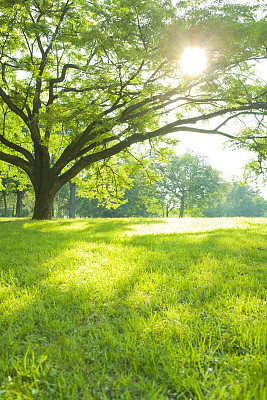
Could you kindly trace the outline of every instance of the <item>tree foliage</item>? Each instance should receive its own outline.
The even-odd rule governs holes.
[[[244,177],[247,183],[253,183],[255,187],[255,178],[261,177],[265,184],[267,181],[267,127],[262,117],[254,128],[246,128],[242,130],[238,135],[239,139],[237,142],[231,141],[232,147],[243,148],[251,152],[251,156],[255,156],[245,165],[244,173]]]
[[[214,203],[224,190],[225,183],[220,176],[219,172],[215,170],[208,164],[203,156],[198,156],[187,153],[180,156],[173,155],[168,164],[169,165],[156,164],[155,166],[160,178],[156,184],[161,197],[163,213],[167,218],[173,210],[179,209],[179,217],[183,217],[186,209],[188,215],[201,216],[203,208],[210,203]]]
[[[203,213],[205,217],[266,217],[267,213],[267,201],[260,195],[259,191],[252,188],[248,185],[242,185],[237,182],[233,182],[233,184],[229,186],[229,190],[224,197],[218,203],[216,207],[211,206],[205,209]]]
[[[105,1],[89,0],[1,0],[0,27],[1,34],[0,47],[1,81],[0,86],[1,112],[0,160],[15,166],[27,174],[35,190],[35,203],[34,218],[43,219],[51,216],[54,197],[60,188],[67,182],[82,174],[85,169],[93,172],[115,155],[120,153],[125,154],[130,146],[159,138],[173,132],[202,132],[232,136],[222,130],[231,119],[249,114],[262,116],[266,110],[266,83],[253,80],[253,72],[248,75],[252,61],[266,58],[266,4],[262,1],[257,2],[257,6],[235,5],[219,0],[209,5],[206,1],[179,1],[175,8],[170,0],[111,0]],[[181,71],[179,59],[185,48],[198,45],[206,49],[209,60],[208,69],[196,77],[190,77]],[[213,128],[202,126],[204,121],[214,121]],[[217,116],[224,116],[225,120],[218,123]]]

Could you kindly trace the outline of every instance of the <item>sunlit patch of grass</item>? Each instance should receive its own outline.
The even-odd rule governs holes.
[[[56,220],[48,222],[8,219],[0,221],[1,250],[0,255],[0,398],[5,400],[14,399],[160,399],[246,399],[265,400],[267,396],[266,378],[267,374],[266,340],[267,232],[266,219],[160,219]]]

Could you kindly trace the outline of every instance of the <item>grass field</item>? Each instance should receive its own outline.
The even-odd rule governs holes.
[[[157,400],[170,399],[214,399],[267,400],[267,357],[266,353],[267,317],[266,289],[267,285],[267,219],[139,219],[57,220],[48,222],[8,219],[0,219],[0,399],[78,400],[117,399]]]

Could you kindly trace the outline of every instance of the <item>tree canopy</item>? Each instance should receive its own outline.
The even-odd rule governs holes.
[[[2,0],[0,16],[0,53],[1,75],[0,91],[1,109],[0,160],[15,166],[27,173],[35,192],[35,208],[33,218],[43,219],[50,218],[54,196],[63,185],[87,169],[91,171],[100,163],[119,153],[126,153],[131,145],[158,139],[167,134],[177,132],[197,132],[233,136],[223,130],[226,124],[234,118],[241,118],[247,115],[264,116],[267,106],[266,83],[254,78],[253,63],[266,58],[267,35],[266,6],[265,1],[258,1],[254,6],[232,4],[222,1],[179,1],[175,7],[170,0],[111,0],[105,1],[89,0]],[[197,46],[205,49],[208,59],[208,68],[193,78],[182,71],[179,61],[185,49],[191,46]],[[207,121],[215,121],[212,128],[202,125]],[[220,115],[224,120],[217,120]]]
[[[219,200],[217,205],[215,206],[212,205],[203,210],[203,216],[208,217],[266,217],[267,209],[267,201],[261,196],[259,191],[254,189],[247,185],[241,184],[235,181],[231,184],[227,184],[229,185],[228,193],[224,193],[224,196]]]
[[[224,182],[220,176],[219,172],[215,170],[208,164],[203,156],[186,153],[180,156],[174,155],[170,158],[168,165],[156,164],[155,167],[161,177],[157,183],[158,189],[161,195],[162,205],[165,209],[166,218],[173,209],[179,209],[179,217],[183,217],[185,210],[190,211],[195,216],[202,216],[202,210],[221,195],[224,190]]]

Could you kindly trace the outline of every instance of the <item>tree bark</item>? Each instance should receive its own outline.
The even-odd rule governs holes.
[[[6,191],[4,190],[3,189],[2,194],[3,194],[4,206],[5,211],[4,216],[7,217],[8,217],[7,201]]]
[[[170,205],[166,204],[166,218],[170,217],[169,216],[169,206]]]
[[[184,195],[182,195],[181,200],[180,209],[179,218],[181,218],[185,215],[184,214],[185,200]]]
[[[76,187],[76,183],[70,181],[69,183],[70,191],[70,195],[69,212],[69,218],[75,218],[75,205]]]
[[[52,218],[52,214],[54,199],[56,194],[61,186],[57,181],[57,176],[51,175],[50,161],[50,157],[49,153],[48,148],[44,145],[37,143],[35,146],[35,165],[32,172],[32,183],[34,188],[35,194],[35,200],[34,211],[32,219],[43,220],[48,220]],[[36,126],[36,131],[38,128]]]
[[[43,220],[47,220],[52,218],[52,210],[55,194],[52,193],[51,190],[43,190],[38,193],[35,193],[35,200],[34,211],[32,219]]]
[[[55,179],[49,178],[49,168],[46,172],[41,175],[43,176],[36,176],[40,179],[38,179],[34,182],[35,200],[34,211],[32,219],[43,220],[47,220],[52,219],[54,198],[60,187],[56,184]]]
[[[21,217],[22,215],[22,203],[23,195],[24,195],[23,191],[21,191],[17,190],[16,193],[17,198],[16,205],[16,212],[15,216],[17,217]]]
[[[161,193],[161,200],[162,214],[163,219],[165,216],[164,203],[162,190]]]

